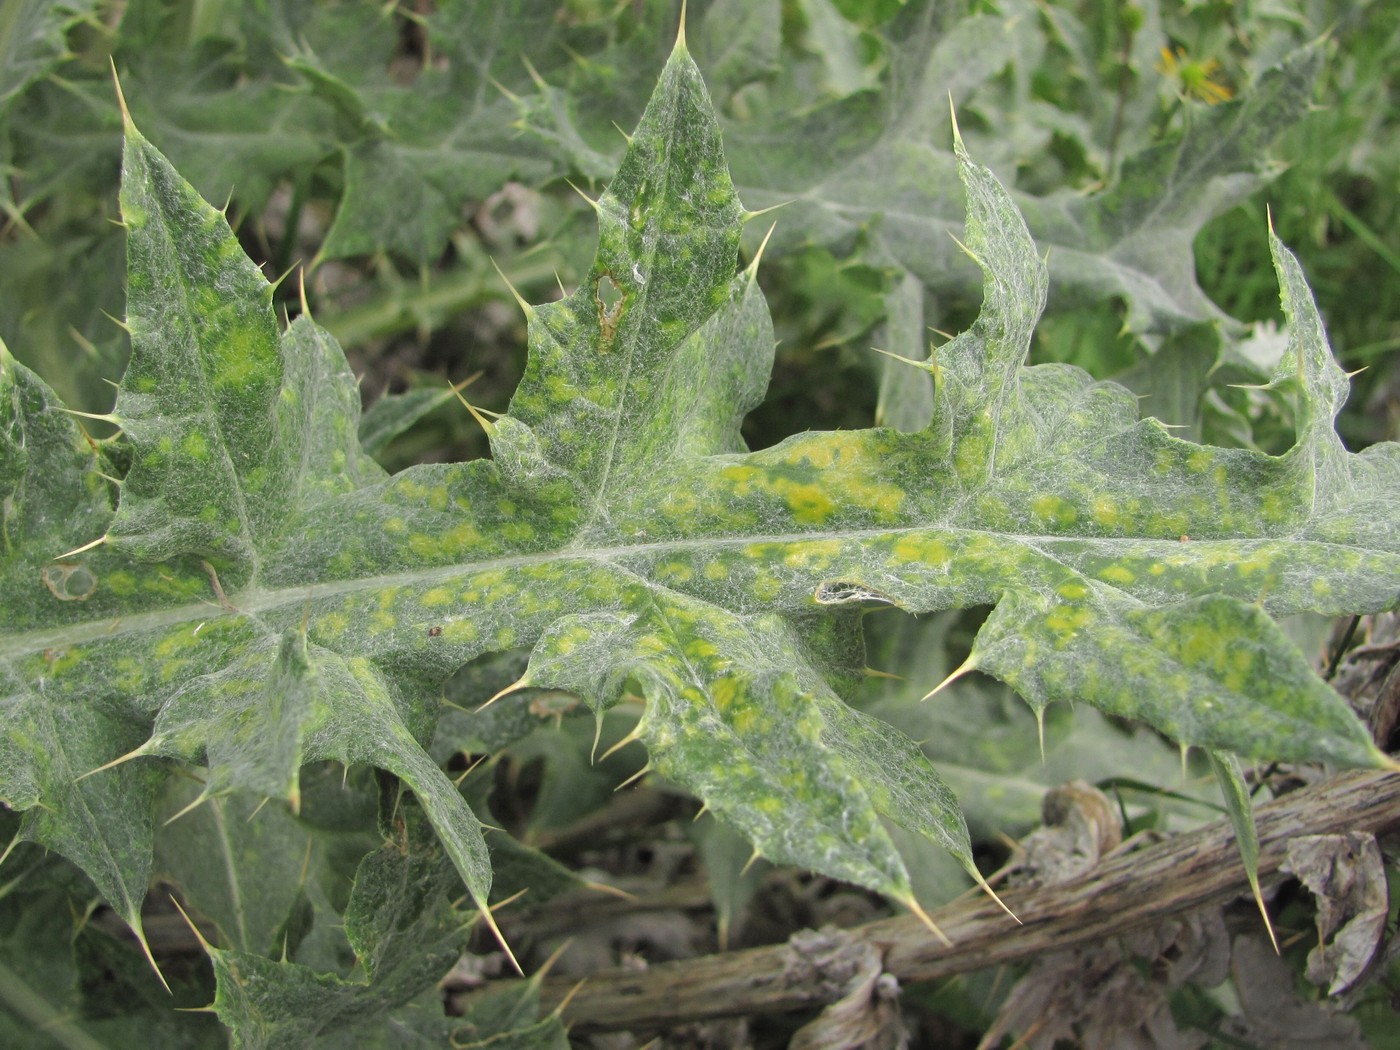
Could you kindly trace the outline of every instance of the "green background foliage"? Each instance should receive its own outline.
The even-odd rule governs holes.
[[[646,754],[624,764],[690,792],[765,858],[851,882],[912,906],[951,898],[976,874],[975,842],[1034,823],[1040,781],[1176,768],[1169,742],[1209,749],[1240,821],[1238,757],[1379,766],[1387,759],[1275,617],[1381,611],[1400,595],[1400,462],[1379,369],[1342,427],[1364,450],[1349,452],[1335,429],[1349,390],[1298,259],[1327,206],[1359,259],[1394,258],[1368,223],[1391,205],[1355,189],[1394,174],[1394,138],[1363,82],[1396,50],[1392,16],[1361,4],[1320,40],[1320,10],[1231,14],[1178,5],[863,5],[804,2],[694,5],[679,45],[672,6],[468,2],[406,6],[6,4],[0,101],[9,224],[0,249],[0,489],[3,499],[0,786],[7,842],[1,998],[15,1023],[62,1017],[72,1039],[117,1039],[152,1016],[177,1046],[224,1039],[208,1016],[181,1017],[133,959],[115,962],[135,1006],[102,1013],[91,1006],[92,954],[135,951],[80,924],[55,954],[54,931],[103,901],[141,938],[150,886],[164,881],[201,920],[213,972],[171,975],[178,1005],[212,1004],[237,1045],[443,1045],[510,1031],[522,1046],[566,1045],[558,1019],[536,1017],[534,983],[467,1018],[445,1018],[434,988],[487,904],[523,887],[537,898],[578,885],[579,877],[491,824],[490,777],[458,774],[461,754],[544,755],[565,824],[631,748],[589,770],[579,759],[639,740]],[[1343,361],[1377,358],[1393,338],[1385,310],[1356,311],[1342,285],[1321,302]],[[484,446],[455,399],[425,384],[436,355],[482,376]],[[362,408],[356,372],[388,359],[416,385]],[[1318,93],[1342,109],[1317,157]],[[1250,196],[1271,183],[1280,202],[1271,232]],[[494,311],[519,285],[527,332]],[[1014,687],[1035,717],[1016,711],[976,670]],[[1232,245],[1250,201],[1254,258]],[[110,55],[133,111],[119,110],[105,71]],[[898,686],[869,679],[868,664],[908,675]],[[1396,276],[1372,260],[1379,304]],[[14,963],[43,954],[42,980]],[[121,377],[114,405],[96,379]],[[272,280],[303,262],[306,282]]]

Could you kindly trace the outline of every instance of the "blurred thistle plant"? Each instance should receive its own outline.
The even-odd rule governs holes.
[[[1179,93],[1184,97],[1197,99],[1209,105],[1215,105],[1231,99],[1234,93],[1232,88],[1214,79],[1221,70],[1221,66],[1217,59],[1190,60],[1184,47],[1174,49],[1163,47],[1160,52],[1161,58],[1155,65],[1156,70],[1164,76],[1177,81]]]

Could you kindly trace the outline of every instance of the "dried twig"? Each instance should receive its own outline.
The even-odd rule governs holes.
[[[1142,850],[1113,857],[1076,882],[1007,892],[1004,899],[1024,923],[1018,926],[990,901],[976,899],[954,903],[932,916],[954,943],[950,949],[931,936],[919,920],[907,916],[884,920],[846,931],[843,936],[873,945],[881,952],[885,970],[904,982],[934,978],[1025,960],[1048,951],[1066,949],[1153,924],[1186,910],[1249,891],[1228,822],[1222,821]],[[564,1009],[564,1020],[576,1031],[655,1029],[691,1021],[823,1006],[841,995],[843,983],[825,978],[811,957],[789,943],[654,966],[647,970],[609,970],[592,975]],[[1381,834],[1400,829],[1400,775],[1352,771],[1257,807],[1261,880],[1277,876],[1290,837],[1358,830]],[[541,1006],[547,1011],[563,1000],[577,981],[571,977],[544,981]]]

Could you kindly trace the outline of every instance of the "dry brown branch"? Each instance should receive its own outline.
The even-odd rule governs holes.
[[[904,982],[935,978],[1021,961],[1051,950],[1063,950],[1160,922],[1168,916],[1248,891],[1229,824],[1225,820],[1138,851],[1109,858],[1081,881],[1047,887],[1009,891],[1003,898],[1023,922],[1019,926],[989,900],[958,901],[932,915],[954,944],[946,948],[911,916],[888,919],[832,935],[829,950],[813,951],[810,941],[771,946],[659,965],[647,970],[610,970],[592,975],[563,1010],[564,1020],[576,1031],[655,1029],[696,1020],[820,1007],[842,996],[848,975],[842,971],[853,944],[870,944],[882,953],[885,970]],[[1291,837],[1360,830],[1380,834],[1400,829],[1400,775],[1353,771],[1257,807],[1261,880],[1276,876]],[[572,979],[547,979],[542,990],[543,1009],[553,1009],[577,983]]]

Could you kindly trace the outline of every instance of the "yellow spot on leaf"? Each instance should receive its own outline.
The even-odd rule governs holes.
[[[1094,499],[1091,512],[1091,516],[1096,523],[1107,528],[1112,528],[1121,525],[1122,521],[1118,507],[1112,500],[1104,496],[1099,496]]]
[[[182,447],[188,456],[201,462],[207,461],[208,456],[208,446],[204,435],[198,431],[189,431],[182,442]]]
[[[1042,495],[1031,502],[1031,511],[1044,522],[1060,527],[1067,527],[1074,524],[1078,518],[1078,514],[1075,508],[1059,497],[1052,495]]]
[[[682,562],[666,562],[657,569],[659,577],[675,582],[687,582],[693,577],[693,569],[689,564]]]
[[[752,735],[755,731],[762,727],[763,720],[759,717],[759,713],[753,706],[746,706],[735,712],[730,721],[734,731],[742,736]]]
[[[895,542],[892,551],[892,560],[897,564],[920,563],[930,565],[942,565],[949,562],[952,556],[946,544],[940,540],[916,536],[903,536]]]
[[[448,622],[443,628],[442,637],[450,642],[470,642],[476,640],[479,635],[478,627],[469,620],[463,619],[459,619]]]
[[[338,612],[332,612],[318,618],[316,624],[317,633],[330,639],[340,636],[349,626],[348,617]]]
[[[762,573],[753,581],[752,592],[756,598],[765,602],[774,600],[781,593],[782,587],[781,581],[777,577],[767,573]]]
[[[1097,576],[1106,582],[1122,585],[1132,584],[1136,579],[1136,574],[1124,566],[1120,565],[1110,565],[1100,571]]]
[[[834,502],[822,487],[814,484],[791,484],[777,486],[783,489],[782,493],[796,521],[806,525],[815,525],[824,523],[837,509]]]
[[[1061,597],[1071,601],[1077,601],[1082,599],[1088,595],[1088,588],[1083,584],[1077,581],[1071,581],[1063,584],[1056,588],[1056,591]]]
[[[722,711],[730,707],[741,694],[739,683],[731,677],[721,677],[713,682],[710,689],[710,695],[716,707]]]
[[[421,599],[423,605],[429,607],[438,607],[454,603],[455,597],[449,588],[441,587],[435,587],[426,592]]]
[[[713,643],[704,639],[696,639],[686,644],[685,649],[686,656],[694,660],[706,660],[716,655],[719,651]]]
[[[1057,605],[1046,615],[1045,625],[1062,636],[1070,636],[1082,629],[1094,619],[1089,609],[1080,606]]]

